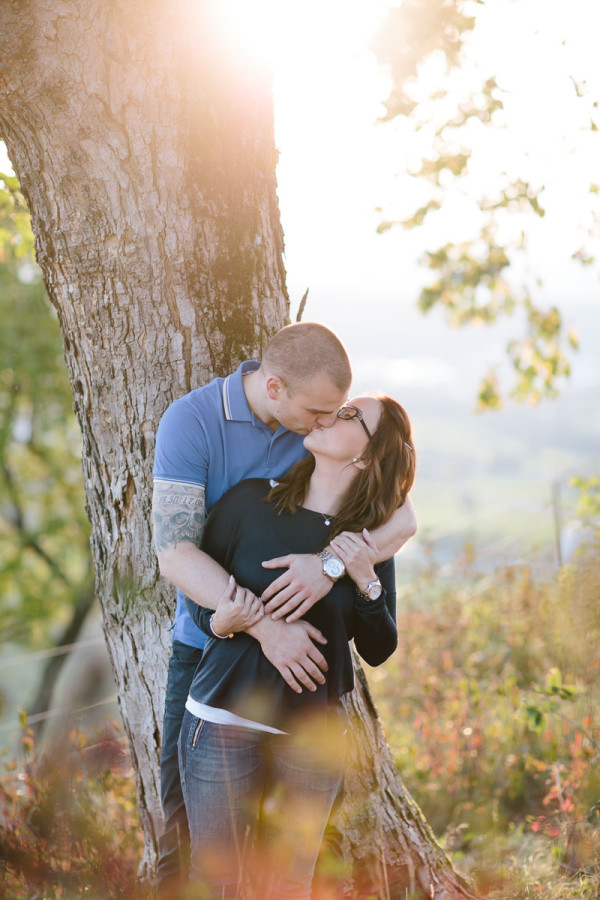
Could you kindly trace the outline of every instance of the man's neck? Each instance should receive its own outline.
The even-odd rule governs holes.
[[[250,409],[254,415],[258,418],[274,432],[279,428],[280,424],[278,420],[274,419],[268,408],[263,374],[260,368],[250,372],[243,377],[242,383],[247,401]]]

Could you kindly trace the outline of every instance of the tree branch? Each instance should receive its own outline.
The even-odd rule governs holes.
[[[35,715],[49,709],[56,684],[63,668],[73,652],[72,648],[68,653],[48,659],[41,674],[38,688],[35,696],[28,710],[28,715]],[[77,640],[85,623],[87,616],[95,601],[95,593],[90,583],[78,596],[70,621],[55,642],[55,646],[61,646],[65,644],[74,644]],[[45,719],[32,725],[33,729],[39,737],[45,725]]]

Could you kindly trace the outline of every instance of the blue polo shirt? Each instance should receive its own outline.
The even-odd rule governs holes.
[[[219,378],[173,402],[164,413],[158,429],[154,463],[154,480],[204,485],[207,513],[230,487],[247,478],[278,478],[307,453],[303,446],[303,437],[280,426],[275,433],[251,412],[243,389],[243,376],[259,367],[259,361],[245,361],[228,378]],[[177,590],[177,606],[173,638],[186,644],[202,648],[207,637],[193,622],[185,606],[185,594]]]

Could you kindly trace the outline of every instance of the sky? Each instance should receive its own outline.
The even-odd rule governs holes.
[[[280,202],[286,238],[286,260],[292,305],[309,285],[313,313],[321,293],[338,294],[346,316],[350,310],[342,298],[346,291],[353,296],[392,295],[403,305],[414,303],[426,274],[416,264],[428,236],[399,230],[377,236],[375,207],[410,210],[414,184],[402,174],[401,126],[377,123],[389,83],[368,47],[368,39],[386,10],[386,3],[370,2],[311,4],[303,21],[312,23],[300,40],[280,43],[274,56],[277,142],[281,153],[278,175]],[[544,278],[549,302],[562,301],[575,293],[578,301],[598,302],[598,283],[568,258],[577,247],[578,206],[585,207],[587,189],[600,154],[598,136],[578,132],[581,124],[570,73],[580,82],[586,78],[600,99],[600,70],[593,36],[600,24],[600,10],[589,0],[570,3],[567,16],[564,4],[539,0],[499,0],[478,29],[474,54],[481,72],[497,73],[504,92],[506,128],[491,135],[478,176],[483,184],[498,170],[518,171],[534,183],[544,184],[547,215],[531,234],[530,264]],[[455,217],[429,233],[430,240],[454,238],[470,230]],[[297,33],[299,22],[290,15],[287,26]],[[327,18],[317,13],[328,8]]]

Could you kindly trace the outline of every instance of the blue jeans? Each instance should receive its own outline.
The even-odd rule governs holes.
[[[164,818],[164,829],[159,841],[159,857],[157,869],[158,897],[165,898],[176,897],[187,882],[189,866],[190,846],[189,831],[179,772],[178,740],[185,709],[185,705],[196,668],[202,658],[202,650],[174,640],[172,654],[169,665],[161,748],[161,800]]]
[[[197,718],[186,711],[181,731],[179,748],[181,777],[190,830],[192,854],[191,878],[198,887],[208,891],[204,896],[221,900],[309,900],[314,869],[325,827],[341,782],[344,742],[338,720],[329,724],[325,737],[307,729],[299,735],[276,735],[236,726],[217,725]]]

